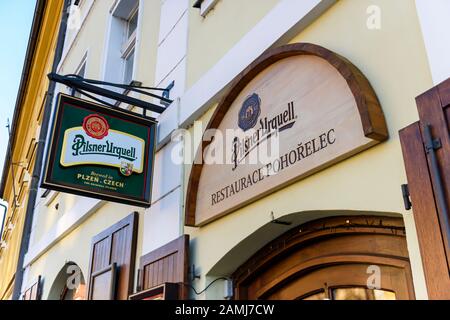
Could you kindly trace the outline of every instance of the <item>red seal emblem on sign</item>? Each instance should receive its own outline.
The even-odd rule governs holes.
[[[83,123],[83,128],[88,136],[89,136],[96,139],[102,139],[106,136],[108,135],[109,125],[106,119],[103,117],[97,114],[92,114],[84,118]]]

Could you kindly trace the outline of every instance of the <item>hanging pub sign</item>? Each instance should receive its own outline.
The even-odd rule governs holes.
[[[59,93],[43,177],[41,187],[69,193],[144,207],[150,207],[153,165],[154,160],[156,121],[123,110],[114,109]]]
[[[216,109],[205,131],[204,142],[193,164],[188,185],[186,201],[186,225],[201,226],[256,200],[373,146],[387,139],[388,133],[383,113],[375,93],[364,75],[347,60],[320,46],[304,43],[296,43],[269,50],[255,61],[234,80],[228,93]],[[208,138],[212,131],[216,132],[214,139]]]

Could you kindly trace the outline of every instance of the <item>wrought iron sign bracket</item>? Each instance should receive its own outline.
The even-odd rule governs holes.
[[[146,111],[149,111],[161,114],[167,108],[165,107],[122,94],[115,91],[106,89],[99,86],[106,86],[124,89],[124,90],[136,92],[150,97],[158,99],[163,103],[169,105],[174,101],[169,98],[143,90],[159,91],[163,93],[168,90],[154,87],[144,87],[136,85],[128,85],[108,82],[84,78],[78,75],[68,74],[70,75],[61,75],[54,73],[50,73],[48,76],[49,80],[63,84],[70,87],[76,91],[94,100],[115,109],[119,108],[117,106],[102,100],[90,94],[89,93],[130,105],[135,106],[144,110],[144,117],[146,117]]]

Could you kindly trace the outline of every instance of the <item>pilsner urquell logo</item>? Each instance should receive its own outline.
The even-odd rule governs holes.
[[[239,112],[238,121],[238,125],[244,132],[254,127],[256,124],[261,111],[260,104],[261,106],[261,98],[255,93],[247,97],[242,106]]]
[[[271,138],[270,137],[293,127],[298,117],[295,112],[294,103],[293,101],[287,103],[286,108],[282,111],[275,115],[270,117],[266,116],[261,116],[261,99],[258,94],[254,93],[246,98],[238,114],[238,126],[245,132],[256,127],[252,133],[247,136],[234,138],[232,146],[232,161],[233,165],[232,170],[234,171],[242,161],[243,162],[248,155],[265,141]],[[259,125],[257,128],[258,121],[259,119]]]
[[[99,115],[95,114],[88,116],[84,118],[83,123],[83,128],[85,131],[87,135],[96,139],[102,139],[108,135],[109,127],[107,120],[103,117]]]
[[[142,139],[126,133],[111,129],[107,120],[103,117],[97,114],[92,114],[84,118],[82,127],[77,127],[66,130],[61,158],[61,164],[66,167],[75,165],[92,164],[117,167],[124,176],[130,176],[133,172],[142,173],[142,156],[145,144]],[[65,147],[70,140],[71,148],[69,149]],[[137,162],[137,167],[134,166]]]

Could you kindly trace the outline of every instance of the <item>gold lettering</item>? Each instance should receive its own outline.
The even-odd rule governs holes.
[[[123,188],[124,188],[124,183],[119,181],[110,180],[106,179],[105,179],[104,178],[103,183],[106,185],[114,187]]]

